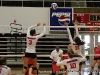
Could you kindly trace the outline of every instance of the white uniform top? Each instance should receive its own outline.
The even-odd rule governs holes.
[[[27,33],[27,45],[26,52],[31,53],[36,53],[36,44],[39,38],[41,38],[46,32],[46,27],[44,25],[44,29],[43,33],[42,33],[39,35],[35,36],[31,36],[30,34],[30,30],[38,25],[36,23],[36,25],[29,27]]]
[[[11,69],[5,65],[1,65],[3,66],[0,66],[0,75],[11,75]]]
[[[66,65],[67,67],[68,75],[79,75],[79,63],[83,61],[86,61],[86,58],[84,57],[80,58],[82,57],[76,57],[72,58],[66,59],[62,61],[61,60],[60,62],[61,58],[59,58],[56,64],[59,66],[62,65]]]
[[[50,57],[50,58],[56,62],[57,62],[58,58],[59,60],[59,55],[62,54],[63,54],[63,50],[59,49],[59,52],[56,51],[56,49],[52,51]]]
[[[67,25],[67,29],[69,37],[71,43],[70,46],[71,46],[73,51],[75,52],[73,53],[81,54],[81,46],[80,45],[76,45],[71,36],[71,34],[68,26]],[[79,34],[77,26],[75,25],[76,32],[76,36],[79,37]]]

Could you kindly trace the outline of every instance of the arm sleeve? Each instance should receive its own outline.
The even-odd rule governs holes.
[[[61,59],[60,57],[57,61],[56,65],[58,66],[62,65],[66,65],[65,61],[63,60],[64,61],[60,61]]]
[[[79,33],[77,25],[75,25],[76,35],[77,36],[79,37]]]
[[[63,50],[61,50],[61,54],[63,54]]]
[[[73,39],[72,39],[70,31],[68,26],[67,25],[67,29],[69,37],[71,44],[73,44]]]
[[[53,51],[50,56],[51,59],[53,59]]]
[[[39,35],[37,35],[37,38],[39,38],[43,36],[46,32],[46,26],[44,26],[44,31]]]
[[[30,26],[27,31],[27,37],[31,36],[30,35],[30,30],[38,25],[36,23],[34,26]]]

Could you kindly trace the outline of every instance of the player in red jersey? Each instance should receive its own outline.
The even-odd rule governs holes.
[[[89,75],[92,75],[94,68],[94,67],[97,62],[98,66],[98,71],[97,75],[100,75],[99,71],[100,73],[100,55],[95,55],[94,58],[93,63],[92,61],[91,71]],[[94,54],[100,54],[100,43],[98,43],[97,47],[94,48]]]

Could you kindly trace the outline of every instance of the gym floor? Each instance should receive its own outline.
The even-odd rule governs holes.
[[[12,72],[12,75],[21,75],[22,71],[22,68],[11,68]],[[83,68],[82,71],[82,75],[89,75],[89,68]],[[49,71],[51,69],[45,68],[43,69],[39,69],[39,71],[45,71],[45,70]],[[51,74],[43,73],[41,74],[38,75],[49,75]],[[96,67],[95,70],[97,70]],[[83,71],[84,71],[84,72],[83,73]]]

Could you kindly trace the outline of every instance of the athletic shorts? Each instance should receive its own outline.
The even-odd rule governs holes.
[[[37,58],[37,57],[36,53],[25,53],[25,57],[30,58],[30,57],[33,58]]]
[[[94,60],[100,60],[100,58],[94,58]]]
[[[82,65],[82,62],[80,62],[79,65]]]

